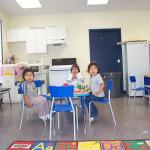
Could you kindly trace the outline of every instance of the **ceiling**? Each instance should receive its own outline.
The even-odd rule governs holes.
[[[40,14],[57,13],[76,12],[82,12],[99,11],[118,10],[124,10],[143,9],[150,9],[150,0],[109,0],[108,5],[96,6],[87,6],[86,4],[87,0],[40,0],[41,3],[43,7],[42,8],[30,9],[23,9],[19,6],[15,0],[0,0],[0,10],[1,10],[5,13],[10,16],[21,15],[29,15]]]

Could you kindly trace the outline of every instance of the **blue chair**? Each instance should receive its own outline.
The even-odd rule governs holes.
[[[97,102],[103,104],[108,104],[111,112],[114,123],[115,127],[116,126],[116,122],[115,118],[111,104],[110,91],[111,93],[112,85],[112,81],[113,80],[109,79],[107,87],[108,89],[108,98],[104,98],[100,101],[91,101],[89,104],[89,126],[91,123],[90,119],[91,115],[90,117],[91,113],[91,104],[95,102]]]
[[[24,95],[24,88],[23,90],[24,84],[22,83],[24,82],[20,83],[19,83],[18,87],[19,85],[18,93],[21,94],[21,99],[22,109],[20,123],[19,127],[20,131],[22,128],[22,124],[24,113],[25,107],[27,110],[27,121],[29,118],[29,113],[32,108],[33,107],[29,108],[28,109],[26,102],[25,104]],[[40,88],[44,83],[45,82],[38,80],[36,80],[34,81],[37,88]],[[46,114],[45,112],[45,117],[44,124],[46,127]]]
[[[129,101],[133,90],[134,94],[134,101],[136,98],[136,92],[138,91],[142,91],[143,93],[143,99],[145,95],[145,91],[148,91],[149,94],[149,90],[143,87],[136,87],[136,77],[134,76],[130,76],[129,80],[130,79],[129,95]]]
[[[49,90],[52,98],[52,101],[50,111],[50,133],[49,137],[51,140],[52,136],[52,122],[53,118],[52,118],[54,113],[58,113],[59,115],[59,112],[69,112],[73,113],[73,123],[74,129],[73,127],[74,135],[74,141],[76,138],[76,119],[79,119],[77,118],[76,117],[75,109],[77,108],[75,104],[74,106],[72,101],[74,94],[74,86],[49,86]],[[68,100],[70,102],[66,104],[61,103],[59,104],[54,103],[56,102],[54,101],[59,98],[60,99]]]

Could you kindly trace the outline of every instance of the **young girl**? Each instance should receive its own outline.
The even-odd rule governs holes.
[[[82,84],[84,81],[84,79],[81,73],[80,74],[80,69],[78,65],[77,64],[73,64],[75,65],[72,65],[71,70],[71,74],[68,75],[67,82],[69,85],[73,85]]]
[[[88,109],[89,111],[89,103],[92,101],[102,101],[102,100],[105,95],[104,94],[104,82],[100,74],[100,70],[99,66],[95,63],[90,63],[88,66],[88,71],[91,76],[90,86],[92,93],[91,95],[85,98],[85,101]],[[98,111],[94,103],[91,103],[91,114],[90,114],[91,116],[90,121],[92,122],[97,115],[98,115]]]
[[[47,101],[46,98],[38,95],[37,89],[33,80],[34,80],[34,72],[30,69],[25,69],[23,73],[23,80],[24,78],[23,86],[24,96],[25,102],[30,109],[30,107],[34,107],[38,110],[39,116],[44,122],[45,120],[45,118],[46,120],[48,116],[49,118],[49,106]],[[45,117],[46,114],[46,118]]]

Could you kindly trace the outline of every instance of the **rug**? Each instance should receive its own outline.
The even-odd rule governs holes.
[[[98,141],[98,140],[96,141],[68,141],[63,142],[57,141],[58,142],[52,141],[17,141],[11,144],[7,150],[150,150],[150,140],[136,140],[126,141],[128,140],[122,141],[121,140],[115,141],[106,141],[108,140],[102,141]]]

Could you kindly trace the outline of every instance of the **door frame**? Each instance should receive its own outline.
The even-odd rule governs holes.
[[[1,44],[1,49],[2,61],[2,65],[3,63],[3,38],[2,34],[4,33],[2,33],[3,29],[2,31],[3,26],[1,18],[0,19],[0,26],[1,24],[0,28],[1,26],[0,31],[1,31],[0,34],[1,32],[0,38],[1,36],[1,42],[0,40]]]

